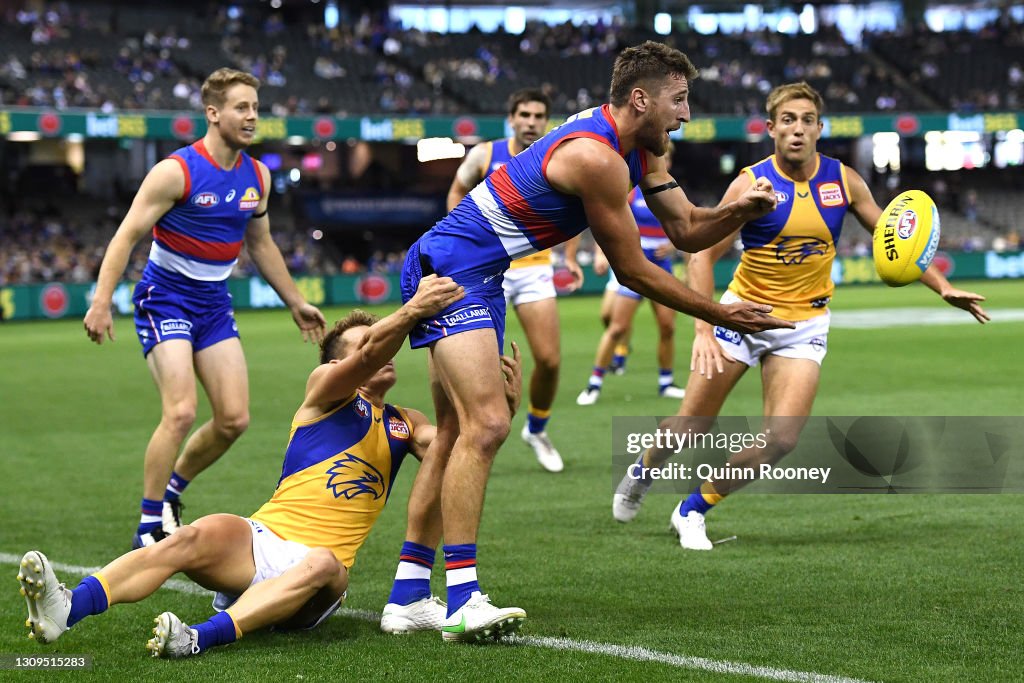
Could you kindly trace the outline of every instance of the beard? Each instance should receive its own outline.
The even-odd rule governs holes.
[[[652,123],[648,123],[641,128],[637,135],[637,142],[639,146],[657,156],[663,156],[668,150],[668,144],[667,131],[658,127]]]

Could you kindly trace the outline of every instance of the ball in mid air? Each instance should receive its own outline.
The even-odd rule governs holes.
[[[932,262],[938,247],[940,235],[940,219],[934,202],[924,191],[910,190],[899,193],[882,212],[873,235],[873,255],[875,267],[881,280],[891,286],[903,286],[917,281]]]

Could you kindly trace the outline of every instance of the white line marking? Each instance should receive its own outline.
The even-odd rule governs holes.
[[[830,326],[834,328],[857,329],[873,329],[903,326],[974,325],[978,324],[974,317],[965,311],[950,307],[944,309],[917,307],[902,308],[832,311]],[[1024,321],[1024,309],[995,309],[988,311],[992,322],[1015,322]]]
[[[869,683],[861,679],[810,672],[798,671],[661,652],[638,646],[627,646],[572,639],[535,636],[512,636],[502,640],[503,644],[604,655],[635,661],[647,661],[685,669],[706,671],[715,673],[751,676],[769,680],[799,683]],[[183,593],[199,595],[212,595],[212,593],[191,582],[172,579],[163,584],[163,588]],[[336,615],[372,622],[379,622],[381,614],[371,610],[341,608]],[[51,566],[57,571],[84,576],[98,572],[102,567],[86,567],[51,561]],[[0,552],[0,564],[19,565],[22,556]]]

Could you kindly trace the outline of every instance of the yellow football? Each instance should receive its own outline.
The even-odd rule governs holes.
[[[884,209],[873,234],[873,256],[876,270],[882,281],[891,286],[903,286],[917,281],[932,262],[938,247],[940,236],[940,219],[934,202],[924,191],[910,190],[901,193]]]

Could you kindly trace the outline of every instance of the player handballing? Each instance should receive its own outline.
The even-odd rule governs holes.
[[[533,449],[540,465],[549,472],[563,471],[563,462],[546,431],[558,386],[560,363],[560,329],[550,250],[545,249],[513,260],[502,284],[506,303],[513,306],[525,332],[534,363],[531,375],[527,419],[521,436]],[[484,179],[527,148],[546,132],[549,116],[550,100],[541,90],[525,89],[513,92],[508,101],[508,123],[513,132],[512,137],[479,144],[472,148],[459,168],[447,195],[447,207],[450,212]],[[567,259],[566,264],[580,284],[583,273],[574,259]]]
[[[146,448],[140,521],[131,547],[153,545],[180,526],[180,494],[192,479],[218,459],[247,428],[249,417],[247,368],[226,283],[244,242],[257,269],[286,304],[306,341],[320,342],[326,323],[319,310],[306,302],[293,281],[269,230],[268,208],[270,173],[266,166],[243,151],[253,143],[258,117],[258,80],[246,73],[223,67],[209,76],[200,90],[209,129],[201,140],[171,154],[149,171],[104,256],[91,306],[83,318],[88,338],[102,345],[105,336],[114,341],[111,298],[134,246],[152,229],[153,241],[147,265],[133,295],[136,331],[161,399],[162,417]],[[179,450],[195,421],[197,375],[211,403],[213,417],[191,434],[179,456]]]
[[[321,343],[321,363],[307,379],[304,399],[295,414],[279,482],[273,497],[249,518],[226,514],[209,515],[181,528],[168,539],[121,556],[71,590],[59,583],[46,556],[34,550],[24,555],[18,575],[28,606],[30,637],[51,644],[86,617],[100,613],[117,604],[141,601],[180,570],[201,586],[218,593],[213,605],[219,612],[207,621],[188,626],[173,612],[160,613],[148,647],[153,656],[176,658],[193,656],[215,646],[230,643],[246,633],[272,625],[282,628],[313,628],[342,604],[356,555],[388,499],[398,469],[407,453],[422,459],[436,431],[421,412],[384,403],[386,394],[397,381],[392,359],[417,319],[442,309],[462,296],[462,289],[448,278],[423,279],[415,296],[398,311],[381,320],[357,310],[338,322]],[[502,358],[506,396],[510,409],[517,407],[521,381],[517,359]],[[431,600],[419,616],[439,627],[445,615],[443,603]]]
[[[804,82],[777,86],[767,97],[768,130],[775,143],[775,154],[742,171],[731,184],[721,202],[725,206],[748,191],[758,177],[768,177],[778,197],[778,207],[766,215],[746,222],[739,231],[744,250],[732,281],[721,299],[723,303],[746,301],[770,304],[777,315],[794,323],[794,329],[743,333],[696,320],[689,382],[677,418],[670,420],[673,430],[706,432],[734,386],[749,368],[761,365],[765,419],[762,430],[771,432],[767,447],[743,450],[728,459],[731,466],[757,468],[760,463],[776,463],[795,447],[817,392],[821,364],[826,354],[830,315],[828,307],[834,289],[831,270],[844,217],[849,210],[870,234],[882,213],[861,176],[837,160],[817,153],[816,145],[821,134],[823,101],[819,93]],[[741,479],[705,482],[672,510],[671,521],[683,548],[709,551],[713,546],[706,534],[704,515],[726,495],[750,482]],[[969,311],[981,324],[990,319],[979,303],[985,297],[953,288],[933,264],[920,280],[951,305]],[[731,234],[717,244],[692,256],[688,268],[693,289],[710,296],[714,293],[713,264],[734,243]],[[626,479],[622,481],[613,497],[613,516],[622,523],[633,520],[652,481]],[[645,466],[659,467],[672,453],[652,449],[641,456]]]
[[[413,495],[441,497],[449,615],[442,630],[447,639],[471,640],[499,616],[525,618],[523,609],[494,607],[477,580],[477,538],[486,485],[493,459],[511,429],[498,358],[503,346],[505,305],[501,282],[511,261],[570,240],[589,226],[624,286],[667,306],[746,333],[793,325],[768,315],[772,307],[748,302],[722,305],[694,292],[645,258],[627,198],[632,186],[639,185],[655,215],[676,247],[692,250],[704,249],[775,206],[775,195],[768,180],[761,180],[730,204],[711,209],[694,207],[667,171],[664,156],[671,132],[690,119],[688,93],[697,72],[685,54],[654,41],[624,50],[615,61],[608,104],[578,113],[510,160],[474,188],[466,198],[410,248],[402,272],[403,299],[409,299],[421,278],[432,273],[451,277],[466,288],[465,299],[418,324],[409,337],[413,348],[429,347],[429,364],[438,430],[434,444],[448,464],[444,471],[419,472]]]

